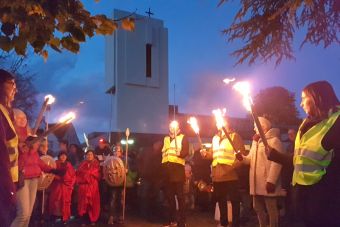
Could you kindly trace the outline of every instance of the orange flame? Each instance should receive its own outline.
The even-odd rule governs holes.
[[[44,100],[48,99],[48,100],[47,104],[50,105],[54,103],[55,101],[55,97],[50,94],[49,94],[45,96],[44,99]]]
[[[69,123],[73,120],[74,120],[76,116],[74,112],[69,112],[69,113],[64,116],[63,116],[59,119],[59,123],[65,123],[65,124]]]
[[[217,128],[220,130],[224,125],[225,127],[225,120],[223,116],[225,115],[226,111],[225,107],[224,109],[220,110],[222,109],[216,109],[211,112],[214,114]]]
[[[178,130],[179,126],[179,123],[175,120],[170,123],[170,128],[175,129],[173,130]]]
[[[188,123],[189,123],[193,130],[196,134],[199,134],[199,128],[197,120],[195,117],[190,117],[187,122]]]
[[[249,82],[245,81],[240,81],[242,82],[238,82],[233,86],[233,90],[234,89],[240,93],[243,97],[243,104],[245,107],[247,111],[251,111],[252,100],[250,94],[250,86]]]

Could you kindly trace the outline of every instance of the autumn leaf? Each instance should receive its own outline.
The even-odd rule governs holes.
[[[15,25],[11,23],[7,22],[8,23],[3,23],[1,27],[1,31],[7,36],[8,36],[12,35],[15,29]]]
[[[72,35],[74,39],[75,38],[78,42],[85,42],[85,36],[82,30],[81,29],[74,26],[72,26],[69,31]]]
[[[60,53],[61,51],[59,47],[60,45],[60,40],[61,39],[57,38],[54,37],[50,39],[49,43],[51,47],[52,48],[58,52]]]
[[[117,29],[117,24],[115,22],[111,21],[105,21],[96,29],[96,33],[99,34],[100,34],[104,35],[111,34]]]
[[[23,57],[26,53],[27,40],[24,37],[20,36],[19,37],[15,36],[12,41],[13,41],[14,46],[15,50],[18,55],[23,55]]]
[[[48,51],[44,50],[39,54],[43,57],[45,64],[47,62],[48,56]]]
[[[5,51],[8,52],[13,48],[13,46],[9,37],[4,36],[0,36],[0,48]]]
[[[79,43],[75,42],[72,38],[73,37],[67,36],[69,37],[63,37],[61,40],[61,45],[66,49],[74,53],[78,53],[79,51],[80,46]]]
[[[124,30],[130,31],[134,31],[135,27],[135,22],[133,18],[126,18],[122,20],[122,25],[121,25]]]

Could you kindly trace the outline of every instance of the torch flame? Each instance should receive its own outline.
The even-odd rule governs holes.
[[[174,122],[173,120],[170,124],[170,128],[175,129],[173,130],[177,130],[179,127],[179,123],[178,122],[174,120]]]
[[[47,100],[48,98],[48,100],[47,104],[50,105],[54,103],[55,101],[55,97],[50,94],[46,95],[44,98],[44,100]]]
[[[237,79],[233,78],[229,79],[231,78],[227,78],[222,81],[227,84],[228,84],[235,81]]]
[[[220,110],[222,109],[216,109],[211,112],[214,114],[216,122],[216,125],[219,130],[224,126],[225,126],[225,121],[223,117],[225,115],[226,111],[225,107],[224,109]]]
[[[238,82],[232,87],[237,91],[243,96],[243,104],[245,107],[247,111],[251,111],[252,100],[250,94],[250,86],[249,82],[245,81],[240,81],[242,82]]]
[[[75,119],[76,116],[74,112],[69,112],[69,113],[64,116],[63,116],[59,119],[59,123],[64,123],[66,124],[70,122]]]
[[[197,120],[195,117],[190,117],[187,122],[187,124],[188,122],[196,134],[199,134],[199,128]]]

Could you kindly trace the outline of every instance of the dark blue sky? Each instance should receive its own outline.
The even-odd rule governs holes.
[[[240,104],[240,97],[223,84],[222,79],[233,76],[251,81],[253,88],[253,95],[261,89],[272,86],[282,86],[295,93],[299,103],[301,89],[308,83],[318,80],[327,80],[332,83],[340,98],[340,47],[334,45],[326,49],[307,45],[300,50],[296,47],[295,52],[296,60],[291,61],[285,60],[277,68],[273,62],[265,64],[259,63],[251,66],[245,65],[233,66],[237,60],[229,55],[239,45],[235,43],[227,43],[221,31],[229,25],[237,8],[234,3],[216,7],[219,1],[201,0],[102,0],[98,3],[91,0],[84,2],[86,7],[94,13],[103,13],[111,17],[114,8],[130,11],[135,11],[139,14],[145,15],[145,11],[150,7],[154,13],[154,17],[163,20],[169,32],[169,75],[170,103],[173,103],[174,90],[172,85],[176,84],[176,102],[179,106],[180,112],[203,114],[210,114],[212,109],[219,107],[226,107],[229,114],[236,117],[244,117],[246,112]],[[109,131],[109,96],[104,94],[104,36],[97,36],[82,44],[79,55],[66,52],[61,54],[51,52],[46,64],[39,56],[31,60],[32,71],[37,73],[36,84],[41,94],[40,99],[47,93],[53,93],[58,100],[53,107],[50,116],[50,122],[55,121],[61,113],[72,109],[77,112],[78,116],[74,123],[79,134],[83,132],[102,131]],[[300,46],[301,34],[296,41],[296,46]],[[80,104],[81,100],[85,104]]]

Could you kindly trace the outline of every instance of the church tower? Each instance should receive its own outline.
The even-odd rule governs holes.
[[[127,127],[133,132],[162,134],[167,132],[168,126],[168,94],[169,90],[168,85],[168,32],[164,25],[162,20],[151,18],[147,16],[136,15],[135,26],[135,31],[126,31],[122,29],[118,29],[110,36],[106,36],[105,47],[105,68],[107,91],[112,96],[112,130],[118,132],[123,132]],[[124,17],[130,15],[128,11],[114,10],[113,15],[115,19]]]

